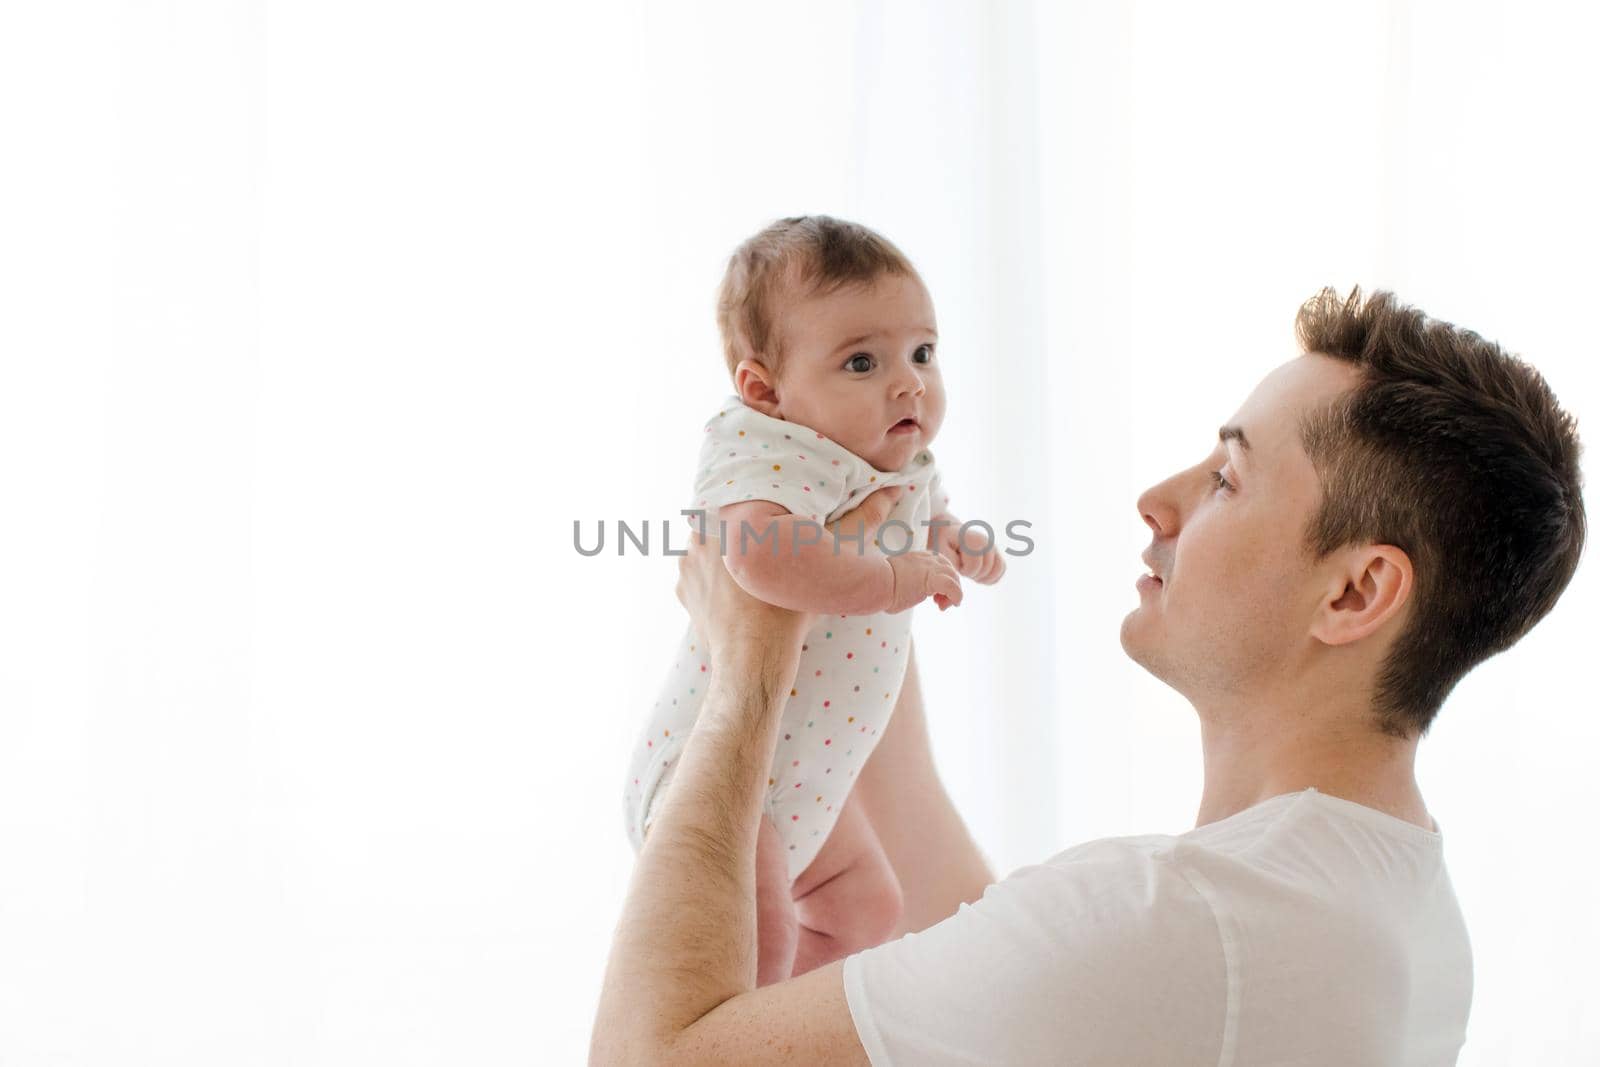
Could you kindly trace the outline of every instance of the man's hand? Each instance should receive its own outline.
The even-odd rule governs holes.
[[[719,538],[712,532],[695,530],[684,555],[679,558],[679,578],[674,592],[690,615],[692,625],[712,657],[718,657],[741,645],[798,655],[800,644],[814,616],[774,606],[747,593],[728,572]]]

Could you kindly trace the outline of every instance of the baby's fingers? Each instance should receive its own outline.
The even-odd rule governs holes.
[[[993,552],[993,564],[991,568],[991,572],[987,580],[991,583],[997,582],[1002,577],[1006,570],[1006,564],[1002,554],[998,551]]]
[[[959,605],[962,600],[962,590],[959,578],[956,574],[940,570],[931,574],[928,588],[936,600],[943,596],[950,605]]]
[[[973,581],[986,585],[993,585],[1005,568],[1005,562],[996,551],[991,549],[978,558],[978,573],[973,574]]]

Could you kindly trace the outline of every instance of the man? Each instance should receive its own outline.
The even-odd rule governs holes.
[[[1414,779],[1416,744],[1456,681],[1477,663],[1512,644],[1552,607],[1574,571],[1586,535],[1575,427],[1536,372],[1472,333],[1428,319],[1384,293],[1341,299],[1327,290],[1303,307],[1296,324],[1305,353],[1271,372],[1221,430],[1209,457],[1143,493],[1137,507],[1153,534],[1138,606],[1122,623],[1124,650],[1193,703],[1202,724],[1204,787],[1194,831],[1091,842],[1014,873],[972,901],[976,850],[940,813],[937,862],[966,874],[940,882],[941,902],[918,897],[906,936],[777,984],[755,989],[753,860],[762,786],[807,619],[750,599],[728,577],[711,544],[682,560],[679,594],[715,658],[713,686],[653,833],[642,851],[608,966],[590,1053],[593,1063],[1452,1064],[1463,1040],[1471,992],[1470,948],[1442,857],[1441,839]],[[882,745],[893,756],[926,744],[895,742],[898,712]],[[901,872],[910,911],[916,876]]]

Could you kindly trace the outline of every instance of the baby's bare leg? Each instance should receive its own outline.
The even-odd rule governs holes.
[[[798,938],[798,924],[790,883],[786,848],[770,815],[763,814],[758,834],[756,858],[757,987],[785,980],[791,975]]]
[[[794,884],[794,907],[799,923],[799,935],[792,975],[796,977],[814,968],[884,942],[897,927],[903,906],[901,887],[874,830],[852,790],[823,848]]]

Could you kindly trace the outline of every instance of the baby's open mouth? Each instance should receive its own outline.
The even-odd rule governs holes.
[[[889,433],[905,433],[918,429],[919,425],[916,419],[908,417],[899,421],[892,426]]]

